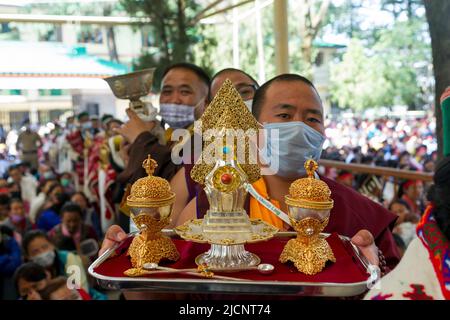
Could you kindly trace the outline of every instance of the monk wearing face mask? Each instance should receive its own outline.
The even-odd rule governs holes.
[[[273,145],[273,139],[265,139],[265,143],[261,149],[268,150],[272,159],[278,159],[278,169],[274,175],[266,175],[252,186],[254,196],[247,197],[246,210],[252,218],[258,218],[268,222],[282,230],[286,230],[290,227],[276,215],[260,203],[256,198],[261,197],[269,201],[281,211],[287,212],[287,208],[284,202],[284,197],[288,192],[290,184],[297,179],[306,175],[303,165],[308,158],[312,158],[317,161],[320,157],[325,137],[325,133],[322,104],[319,95],[311,82],[300,76],[292,74],[284,74],[276,77],[266,83],[256,91],[253,102],[252,112],[255,117],[264,127],[268,133],[268,138],[277,131],[278,137],[277,146]],[[330,187],[335,205],[330,214],[330,220],[324,232],[335,232],[352,238],[353,243],[358,246],[372,264],[378,265],[381,252],[385,255],[388,267],[393,268],[399,260],[397,249],[391,232],[396,216],[377,204],[351,189],[325,177],[319,177]],[[183,210],[178,217],[174,217],[175,224],[179,225],[192,218],[202,218],[209,206],[206,196],[201,187],[194,187],[196,195]]]
[[[186,63],[179,63],[169,67],[164,71],[161,86],[160,101],[160,114],[163,123],[167,124],[169,127],[166,131],[166,135],[167,145],[162,145],[158,143],[158,139],[152,132],[156,123],[156,121],[146,122],[141,119],[131,110],[127,108],[127,113],[130,119],[125,125],[115,131],[123,136],[129,145],[128,162],[125,169],[118,177],[118,182],[123,182],[132,183],[142,177],[146,176],[145,171],[142,167],[142,163],[150,153],[158,164],[154,175],[169,179],[175,174],[179,167],[174,164],[171,160],[171,148],[173,145],[170,140],[171,134],[175,129],[190,129],[195,119],[194,114],[195,109],[200,105],[206,103],[210,80],[208,75],[198,66]]]
[[[284,74],[270,80],[257,90],[253,99],[252,112],[255,117],[265,128],[269,137],[278,132],[278,147],[273,146],[273,139],[266,139],[261,149],[270,150],[272,157],[278,159],[278,168],[274,175],[266,175],[252,185],[253,192],[247,199],[245,207],[251,218],[259,218],[283,230],[289,229],[288,225],[276,214],[261,204],[260,198],[270,201],[274,207],[283,212],[288,212],[283,198],[288,192],[290,184],[297,179],[305,176],[304,161],[309,158],[319,159],[325,138],[323,107],[319,96],[312,83],[305,78],[294,74]],[[335,232],[352,238],[353,242],[373,265],[380,265],[385,272],[389,269],[380,263],[381,252],[386,257],[387,267],[392,268],[398,263],[399,257],[391,231],[396,216],[377,204],[347,187],[324,177],[318,177],[329,185],[335,205],[330,214],[329,222],[324,232],[330,233]],[[174,220],[179,225],[190,219],[203,217],[210,206],[203,189],[194,186],[196,195]],[[119,227],[113,225],[107,233],[100,254],[116,242],[124,239],[125,235]]]

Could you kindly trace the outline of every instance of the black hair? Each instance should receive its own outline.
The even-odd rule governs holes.
[[[60,183],[56,180],[56,182],[49,187],[47,194],[49,195],[58,187],[62,187]]]
[[[432,197],[433,201],[435,205],[434,216],[439,227],[448,240],[450,240],[450,196],[449,198],[450,190],[450,156],[443,159],[437,164],[433,180],[434,180],[434,193]]]
[[[263,103],[264,103],[266,94],[267,91],[272,84],[276,82],[290,82],[297,81],[302,82],[308,85],[314,89],[320,100],[320,97],[315,87],[311,81],[304,77],[300,75],[296,74],[281,74],[264,83],[261,87],[256,90],[253,100],[252,108],[252,112],[255,118],[258,119],[260,115]]]
[[[396,199],[392,200],[388,207],[388,210],[391,211],[392,211],[392,206],[395,204],[400,204],[404,206],[410,211],[411,211],[411,209],[408,203],[405,201],[401,199]]]
[[[70,198],[72,199],[75,195],[81,195],[85,200],[88,206],[90,205],[90,202],[88,198],[85,194],[85,193],[81,191],[76,191],[78,192],[73,192],[75,193],[71,194]]]
[[[230,72],[238,72],[243,74],[249,78],[256,86],[256,89],[260,88],[258,83],[251,75],[244,71],[239,69],[233,68],[226,68],[217,72],[211,79],[211,80],[208,92],[208,99],[210,102],[212,98],[211,93],[211,89],[212,84],[217,77],[225,73]]]
[[[397,247],[401,248],[404,252],[406,249],[406,245],[403,239],[398,234],[394,233],[393,232],[393,237]]]
[[[169,66],[165,69],[162,75],[162,79],[166,76],[168,72],[174,69],[185,69],[190,71],[197,75],[200,80],[209,88],[211,81],[210,76],[200,67],[194,64],[189,63],[185,62],[180,62],[182,63],[176,63]]]
[[[46,276],[46,271],[44,267],[34,262],[29,262],[22,264],[15,272],[13,277],[16,288],[18,291],[18,280],[23,279],[29,282],[37,282],[45,279],[47,275]]]
[[[10,205],[12,205],[14,203],[19,203],[23,205],[24,203],[22,199],[15,197],[16,198],[12,198],[10,201]]]
[[[60,211],[60,217],[62,218],[65,212],[74,212],[78,213],[82,218],[82,211],[81,207],[77,204],[73,202],[66,202],[62,207]]]
[[[108,130],[110,129],[110,125],[113,123],[119,123],[117,124],[121,125],[124,123],[120,120],[115,118],[111,118],[105,122],[105,124]]]
[[[77,120],[79,120],[83,117],[84,117],[88,116],[89,118],[89,113],[85,111],[84,111],[80,113],[76,116]]]
[[[0,194],[0,205],[5,205],[9,207],[11,201],[10,197],[6,194]]]
[[[8,174],[9,173],[14,170],[19,170],[20,172],[20,164],[17,164],[9,166],[8,170]]]
[[[52,243],[48,236],[44,231],[40,230],[30,230],[32,231],[28,231],[24,236],[22,242],[22,248],[23,252],[27,257],[28,255],[28,247],[30,243],[34,240],[38,238],[43,238],[47,240],[48,242]]]
[[[67,285],[67,278],[63,276],[59,276],[50,280],[45,288],[45,289],[40,292],[41,298],[44,300],[51,300],[50,298],[51,294],[58,290],[60,288]]]
[[[104,120],[108,120],[114,117],[113,116],[112,114],[105,114],[101,117],[101,121],[102,123],[106,121]]]

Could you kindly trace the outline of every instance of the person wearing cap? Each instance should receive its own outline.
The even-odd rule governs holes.
[[[342,184],[348,186],[346,187],[353,188],[354,186],[354,177],[352,173],[347,171],[342,171],[337,175],[336,180],[336,181]]]
[[[450,197],[450,157],[448,156],[437,164],[433,179],[434,183],[430,196],[431,203],[426,209],[416,229],[417,237],[412,240],[400,262],[395,269],[380,280],[364,297],[368,300],[450,300]]]

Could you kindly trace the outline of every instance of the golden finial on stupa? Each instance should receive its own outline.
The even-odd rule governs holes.
[[[237,142],[245,141],[245,159],[244,163],[238,163],[247,176],[250,183],[257,181],[260,177],[260,166],[256,163],[250,164],[250,143],[249,134],[257,135],[259,127],[258,123],[244,103],[240,95],[230,80],[227,79],[223,84],[201,118],[202,124],[202,133],[210,129],[215,129],[214,134],[218,135],[206,142],[203,147],[203,151],[211,143],[221,144],[225,148],[235,151]],[[202,154],[193,168],[190,173],[193,180],[204,185],[204,180],[207,174],[213,169],[214,165],[205,163]],[[236,136],[234,140],[230,146],[224,144],[225,138],[229,133],[234,134],[236,133],[244,136]],[[221,158],[224,154],[215,155],[217,159]],[[254,155],[253,159],[256,159],[256,155]]]
[[[149,154],[147,159],[143,162],[142,166],[145,170],[148,175],[151,176],[155,173],[154,172],[158,165],[156,161],[153,159],[152,159],[150,154]]]

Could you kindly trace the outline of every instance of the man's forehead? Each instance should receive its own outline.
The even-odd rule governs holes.
[[[276,81],[267,90],[265,97],[265,105],[271,108],[278,108],[284,105],[286,106],[299,107],[319,110],[323,115],[323,109],[321,101],[316,90],[306,83],[299,81]]]
[[[162,80],[162,87],[167,86],[192,86],[193,82],[197,83],[201,82],[200,78],[192,71],[188,69],[182,68],[176,68],[169,71]]]
[[[253,82],[245,73],[238,71],[233,71],[228,71],[224,72],[215,78],[214,81],[216,83],[220,81],[220,82],[224,82],[227,78],[231,80],[233,82],[237,82],[234,84],[243,83],[253,83]]]

